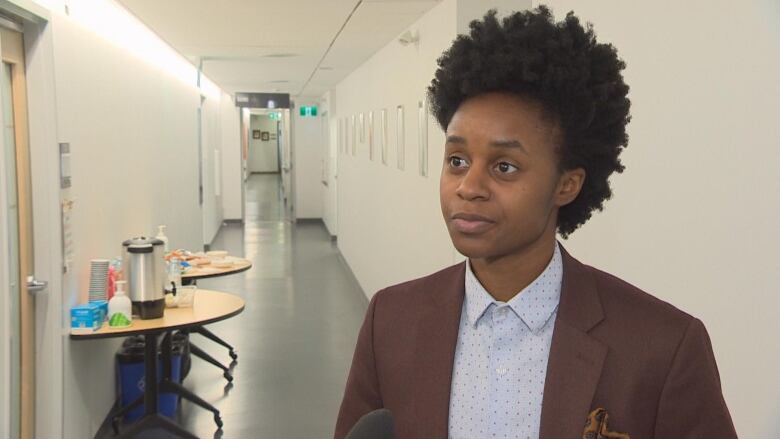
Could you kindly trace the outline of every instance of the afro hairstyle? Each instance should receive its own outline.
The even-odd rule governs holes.
[[[494,10],[490,10],[483,19],[470,22],[470,35],[459,35],[438,60],[438,68],[428,91],[431,112],[445,131],[458,107],[469,98],[489,92],[510,93],[541,104],[544,113],[556,122],[562,133],[561,143],[557,151],[559,172],[583,167],[587,176],[577,199],[559,209],[557,231],[565,238],[588,220],[594,210],[603,210],[604,201],[613,197],[608,178],[614,172],[622,173],[624,168],[618,157],[628,141],[626,126],[630,120],[628,90],[621,73],[625,66],[612,45],[597,42],[591,24],[583,26],[573,12],[569,12],[564,20],[556,23],[546,5],[532,10],[513,13],[499,21]]]

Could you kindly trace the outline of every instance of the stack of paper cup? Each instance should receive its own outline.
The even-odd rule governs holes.
[[[106,259],[94,259],[90,261],[91,266],[90,273],[89,296],[89,301],[107,300],[108,274],[110,261]]]

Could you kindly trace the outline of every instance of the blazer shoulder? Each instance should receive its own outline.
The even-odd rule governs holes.
[[[645,327],[651,332],[659,328],[667,328],[680,336],[696,318],[688,313],[616,276],[591,266],[584,265],[593,277],[603,306],[608,319],[613,320],[624,321],[628,326],[637,329]]]
[[[441,290],[442,286],[455,285],[460,281],[464,279],[465,273],[465,262],[450,266],[431,274],[387,287],[376,293],[375,299],[384,303],[391,302],[398,302],[409,303],[409,301],[425,300],[435,292]]]

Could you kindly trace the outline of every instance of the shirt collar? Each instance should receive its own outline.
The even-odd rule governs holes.
[[[526,325],[532,332],[537,333],[542,329],[554,314],[559,303],[563,272],[562,258],[558,242],[556,241],[553,256],[547,267],[533,282],[507,302],[508,306]],[[474,328],[492,304],[500,305],[504,303],[494,299],[485,289],[472,271],[468,258],[465,276],[465,305],[469,324]]]

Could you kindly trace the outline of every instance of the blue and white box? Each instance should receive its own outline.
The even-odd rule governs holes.
[[[90,303],[78,305],[71,308],[71,327],[72,331],[94,331],[100,329],[105,318],[105,313],[101,304],[94,302],[90,302]]]

